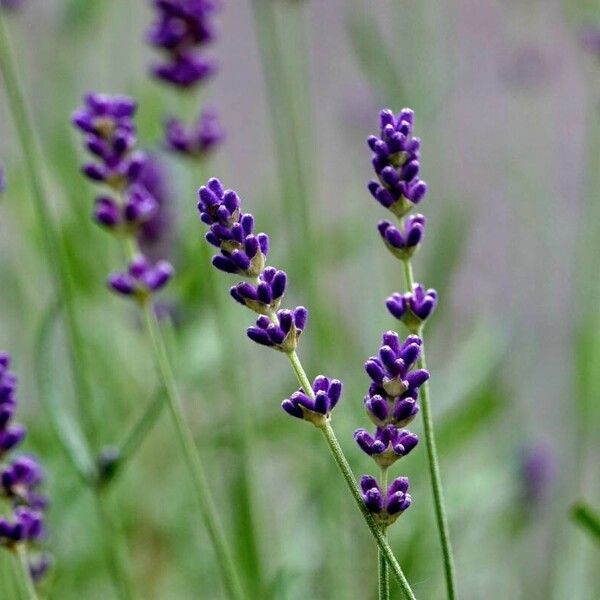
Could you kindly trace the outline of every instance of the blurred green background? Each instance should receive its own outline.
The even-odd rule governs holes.
[[[305,304],[312,314],[299,351],[311,378],[320,372],[344,380],[346,390],[333,422],[357,475],[375,470],[351,438],[355,428],[368,426],[361,402],[368,385],[361,363],[376,351],[382,331],[401,327],[385,311],[384,297],[402,288],[401,266],[385,250],[374,225],[387,214],[365,191],[371,172],[366,137],[376,131],[379,108],[411,106],[416,112],[416,133],[423,139],[422,176],[430,186],[421,210],[430,219],[425,243],[414,262],[417,280],[440,291],[441,303],[427,331],[433,404],[461,598],[594,599],[600,597],[600,547],[568,518],[571,505],[580,498],[600,507],[599,454],[600,327],[599,252],[600,58],[582,49],[578,34],[583,23],[600,24],[600,8],[592,2],[379,0],[224,0],[214,52],[221,66],[200,97],[186,98],[150,79],[146,67],[156,56],[143,39],[154,15],[148,1],[30,0],[7,20],[43,149],[53,212],[67,251],[85,341],[87,373],[94,387],[95,450],[119,443],[158,392],[152,360],[134,308],[105,290],[106,273],[123,265],[118,246],[90,221],[94,190],[79,173],[82,153],[68,118],[86,90],[133,95],[139,102],[140,145],[156,151],[165,164],[175,228],[168,251],[178,275],[163,296],[176,316],[165,328],[189,419],[207,463],[222,516],[254,598],[323,599],[376,598],[376,550],[317,432],[284,415],[278,404],[297,387],[285,358],[253,344],[244,335],[253,315],[232,305],[227,290],[236,280],[211,273],[195,208],[195,190],[213,174],[238,191],[271,241],[270,262],[290,274],[288,305]],[[50,422],[47,404],[74,416],[70,439],[77,440],[76,407],[61,315],[53,309],[55,299],[22,156],[3,93],[0,97],[0,159],[6,168],[7,188],[0,202],[0,347],[12,352],[21,383],[21,420],[31,429],[26,447],[44,460],[51,499],[47,544],[55,557],[55,568],[43,591],[50,598],[112,598],[93,498],[65,456]],[[193,496],[168,419],[163,415],[108,492],[112,511],[124,531],[126,561],[140,598],[224,598],[207,535],[196,517]],[[423,444],[393,470],[410,477],[413,506],[390,532],[392,545],[419,599],[444,598],[442,571]],[[190,119],[206,103],[218,109],[228,137],[209,164],[185,163],[160,151],[162,120],[170,112]],[[251,499],[246,497],[240,474],[240,429],[249,423]],[[10,598],[10,573],[5,555],[0,553],[1,598]],[[256,541],[250,535],[249,514],[256,522]],[[419,418],[410,429],[423,432]]]

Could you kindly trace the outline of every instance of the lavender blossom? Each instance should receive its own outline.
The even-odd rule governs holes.
[[[140,302],[145,302],[151,294],[163,288],[171,278],[174,272],[172,266],[166,261],[160,261],[153,265],[148,260],[144,255],[138,254],[130,263],[127,272],[120,272],[112,273],[108,279],[108,285],[115,292],[124,296],[133,296]]]
[[[408,492],[409,486],[409,480],[405,477],[401,477],[394,480],[389,486],[385,494],[382,493],[379,484],[375,478],[369,475],[363,475],[360,481],[360,485],[365,505],[369,511],[373,514],[382,527],[386,527],[394,523],[397,519],[411,504],[411,498]]]
[[[84,106],[73,113],[72,123],[85,134],[85,143],[88,150],[97,158],[96,162],[87,163],[83,168],[84,174],[93,181],[103,182],[119,192],[136,181],[142,170],[145,158],[142,153],[133,152],[136,142],[136,135],[133,119],[137,107],[135,101],[125,96],[111,96],[103,94],[89,93],[84,98]]]
[[[587,23],[581,27],[578,36],[579,42],[582,48],[595,57],[600,58],[600,27],[591,23]]]
[[[200,53],[204,47],[214,39],[216,33],[213,21],[214,16],[221,4],[214,0],[154,0],[157,17],[148,34],[148,42],[165,53],[165,61],[153,66],[152,71],[156,77],[172,85],[183,88],[192,88],[212,75],[217,69],[215,60]]]
[[[387,425],[382,428],[378,427],[374,436],[365,430],[361,429],[356,430],[354,436],[357,443],[366,454],[372,457],[381,467],[386,468],[393,464],[398,459],[410,453],[418,443],[418,437],[409,431],[399,429],[393,425]]]
[[[411,257],[417,249],[423,239],[425,230],[426,218],[420,214],[416,214],[406,218],[401,230],[388,221],[383,220],[379,222],[378,229],[385,244],[392,254],[401,260],[405,260]]]
[[[150,194],[146,188],[140,185],[133,185],[127,191],[124,202],[121,206],[109,196],[100,196],[95,200],[94,217],[98,224],[114,232],[127,232],[136,233],[143,224],[151,220],[158,210],[158,204],[155,198]]]
[[[308,315],[308,311],[303,307],[298,307],[292,311],[285,309],[277,311],[273,320],[265,315],[260,316],[256,322],[256,326],[250,327],[247,330],[248,337],[257,343],[270,347],[285,353],[289,353],[295,350],[297,346],[299,338],[305,327]]]
[[[310,421],[317,424],[324,418],[328,418],[341,397],[342,389],[342,383],[338,380],[320,375],[313,380],[312,389],[314,398],[309,396],[303,389],[297,390],[290,398],[283,401],[281,406],[285,412],[292,416]]]
[[[378,356],[371,357],[365,364],[365,370],[373,382],[370,393],[376,392],[391,398],[402,396],[416,397],[418,388],[429,378],[429,373],[423,369],[412,369],[419,357],[421,351],[422,339],[415,335],[408,336],[404,342],[400,344],[399,335],[391,330],[383,334],[382,343]]]
[[[221,271],[250,278],[258,278],[263,271],[267,254],[269,250],[269,238],[265,233],[254,234],[254,217],[250,214],[241,214],[240,209],[240,200],[236,193],[231,190],[224,190],[218,179],[211,179],[206,186],[200,187],[198,207],[202,220],[205,224],[210,225],[210,231],[205,235],[208,242],[221,250],[221,253],[213,257],[213,265]]]
[[[159,206],[148,185],[148,160],[145,154],[135,150],[136,140],[136,131],[133,119],[136,109],[135,100],[124,96],[109,96],[104,94],[90,93],[85,96],[85,106],[75,111],[71,121],[84,133],[87,149],[98,158],[98,162],[90,163],[84,167],[84,172],[93,180],[106,183],[117,194],[118,199],[104,194],[96,199],[94,214],[95,221],[108,230],[130,237],[137,237],[144,225],[149,223],[157,214]],[[167,261],[158,261],[153,266],[147,257],[140,255],[132,260],[127,271],[110,275],[108,281],[110,288],[120,294],[134,297],[139,301],[144,301],[154,292],[165,286],[172,276],[173,268]]]
[[[285,272],[276,269],[272,267],[266,267],[260,275],[256,284],[251,284],[247,282],[242,282],[231,288],[230,292],[232,297],[241,304],[260,314],[267,315],[278,309],[286,289],[287,281],[287,276]]]
[[[396,118],[391,110],[387,109],[380,112],[380,137],[372,136],[368,138],[369,146],[373,152],[372,165],[379,180],[369,182],[368,189],[376,200],[383,206],[399,217],[404,216],[412,207],[420,202],[426,194],[427,186],[418,176],[420,169],[419,157],[420,147],[420,139],[413,136],[414,112],[409,109],[402,109]]]
[[[34,542],[40,539],[43,533],[43,521],[41,513],[24,506],[20,506],[15,509],[12,521],[4,517],[0,517],[0,544],[10,547],[20,542]]]
[[[436,309],[438,298],[437,292],[432,288],[425,290],[421,284],[414,284],[412,292],[408,292],[404,294],[396,293],[392,294],[386,301],[386,305],[390,313],[396,318],[402,321],[410,332],[417,333],[421,332],[424,323]]]
[[[208,108],[203,110],[194,125],[188,126],[179,119],[175,118],[168,119],[165,124],[165,145],[171,151],[194,158],[204,158],[210,153],[223,141],[225,134],[220,124],[217,112],[213,109]]]
[[[10,502],[13,515],[0,517],[0,544],[11,549],[18,544],[26,544],[29,552],[31,544],[36,544],[44,534],[43,511],[48,505],[47,498],[38,491],[43,481],[43,471],[37,460],[33,457],[20,455],[0,465],[0,495]],[[25,436],[25,428],[12,424],[17,405],[17,378],[10,370],[10,356],[4,352],[0,352],[0,459],[6,459],[5,455],[21,443]],[[47,566],[43,569],[36,569],[36,582],[47,570]]]
[[[264,266],[268,251],[268,237],[262,233],[254,235],[254,218],[251,214],[242,212],[240,198],[234,191],[225,189],[218,179],[214,178],[199,190],[198,208],[201,221],[210,228],[205,237],[210,244],[220,249],[221,253],[213,258],[213,264],[217,269],[251,278],[252,282],[240,282],[230,289],[231,296],[239,303],[260,314],[255,325],[247,329],[247,336],[255,342],[290,355],[294,355],[300,337],[306,326],[308,315],[307,309],[301,306],[291,310],[279,308],[287,287],[287,275],[282,271],[270,266]],[[282,404],[282,408],[290,415],[310,421],[317,425],[321,423],[323,418],[329,418],[330,413],[337,403],[341,392],[341,382],[320,376],[314,380],[312,394],[299,390]],[[250,253],[247,247],[251,241]]]

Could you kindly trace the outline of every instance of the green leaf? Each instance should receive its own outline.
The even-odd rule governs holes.
[[[36,331],[34,360],[37,386],[41,401],[50,418],[56,437],[79,476],[86,483],[93,480],[95,472],[95,464],[90,450],[80,429],[71,416],[64,408],[59,398],[59,394],[53,385],[54,359],[54,353],[51,347],[51,340],[53,328],[60,314],[60,304],[52,304],[45,311]]]
[[[577,524],[593,538],[596,543],[600,544],[600,514],[588,504],[582,501],[580,501],[573,506],[570,512],[570,515],[573,520]]]

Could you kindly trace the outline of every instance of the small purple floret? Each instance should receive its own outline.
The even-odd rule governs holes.
[[[302,419],[308,420],[318,425],[322,423],[324,418],[328,418],[340,399],[342,391],[342,384],[339,380],[330,378],[320,375],[314,379],[312,386],[312,398],[302,389],[297,390],[291,397],[283,401],[281,406],[285,412],[292,416]]]

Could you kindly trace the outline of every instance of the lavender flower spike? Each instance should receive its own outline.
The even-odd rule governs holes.
[[[379,203],[399,217],[403,216],[422,200],[426,193],[428,187],[418,176],[420,169],[419,157],[420,149],[420,139],[412,136],[413,128],[414,114],[412,110],[404,108],[396,117],[389,108],[380,112],[380,137],[370,136],[367,143],[373,152],[372,165],[379,180],[370,182],[368,188],[373,196]]]
[[[190,127],[186,126],[182,121],[176,118],[169,118],[165,124],[165,145],[171,151],[194,158],[203,158],[211,152],[223,141],[225,134],[219,122],[218,114],[215,110],[207,108],[202,111],[196,123]]]
[[[405,477],[401,477],[394,480],[389,486],[384,496],[376,479],[369,475],[363,475],[360,481],[360,485],[365,505],[374,516],[381,526],[385,528],[395,522],[400,515],[411,505],[411,498],[408,492],[409,486],[409,480]]]
[[[127,272],[120,272],[111,274],[108,279],[108,285],[115,292],[124,296],[132,296],[140,302],[145,302],[151,294],[163,288],[171,278],[174,272],[172,266],[166,261],[160,261],[153,265],[149,262],[145,256],[138,254],[130,263]]]
[[[338,380],[320,375],[314,379],[312,386],[312,396],[310,396],[302,389],[297,390],[290,398],[283,401],[281,406],[285,412],[292,416],[309,421],[318,426],[322,425],[323,419],[329,418],[332,411],[339,401],[342,391],[342,383]]]
[[[357,429],[354,435],[355,440],[359,446],[367,455],[371,456],[380,467],[386,468],[392,465],[395,461],[411,452],[418,443],[418,437],[414,434],[406,430],[401,430],[393,425],[388,425],[382,428],[378,427],[374,437],[364,429]]]
[[[410,332],[420,334],[425,322],[436,309],[438,298],[437,292],[431,288],[426,290],[422,285],[417,283],[413,285],[413,290],[404,294],[395,293],[386,300],[386,305],[390,313],[396,318],[402,321]]]
[[[259,344],[267,346],[288,354],[292,352],[296,349],[299,338],[305,328],[308,315],[308,311],[303,307],[298,307],[292,311],[283,309],[276,312],[276,323],[265,315],[260,316],[256,321],[256,325],[247,329],[247,334],[249,338]]]
[[[420,214],[408,216],[401,231],[387,220],[380,221],[378,225],[378,229],[383,240],[389,251],[396,257],[402,260],[410,258],[415,252],[423,239],[425,230],[426,218]]]
[[[215,61],[202,55],[198,51],[215,38],[215,29],[211,18],[221,5],[215,0],[153,0],[157,13],[157,19],[150,30],[148,36],[148,42],[166,54],[166,60],[152,68],[153,74],[160,79],[175,86],[183,88],[192,88],[212,75],[216,69]]]

